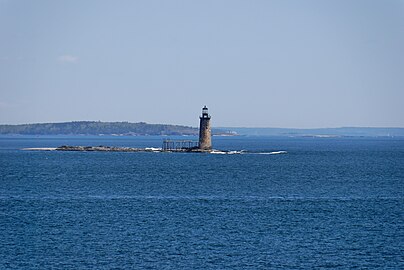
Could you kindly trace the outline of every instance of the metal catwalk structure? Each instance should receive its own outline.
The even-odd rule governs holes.
[[[163,143],[162,150],[165,151],[170,151],[174,150],[175,151],[184,150],[188,150],[198,148],[198,145],[199,147],[198,141],[186,140],[174,140],[166,139],[168,140],[164,140]]]

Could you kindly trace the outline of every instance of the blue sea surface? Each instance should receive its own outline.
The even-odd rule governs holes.
[[[298,138],[276,137],[213,137],[214,148],[225,150],[247,150],[254,153],[235,155],[221,155],[194,153],[135,153],[99,152],[22,151],[26,147],[56,147],[62,145],[108,145],[136,147],[160,147],[163,137],[31,136],[1,136],[0,141],[0,269],[404,269],[404,138]],[[270,155],[266,153],[286,150],[287,154]]]

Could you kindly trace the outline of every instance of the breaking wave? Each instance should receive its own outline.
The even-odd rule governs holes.
[[[267,152],[255,153],[257,154],[266,155],[270,155],[283,154],[287,154],[287,151],[274,151],[272,152]]]
[[[234,151],[227,151],[213,150],[209,153],[214,154],[227,154],[225,155],[232,154],[253,154],[268,155],[285,154],[288,152],[286,151],[281,151],[263,152],[252,152],[244,150]]]

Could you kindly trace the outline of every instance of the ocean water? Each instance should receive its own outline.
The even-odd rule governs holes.
[[[142,147],[160,147],[163,137],[90,137],[2,136],[0,140],[0,269],[404,269],[404,138],[288,138],[266,137],[213,137],[214,148],[226,150],[248,150],[255,153],[236,155],[220,155],[189,153],[130,153],[21,151],[25,147],[55,147],[61,145],[108,145]],[[274,151],[287,151],[287,154],[264,155]]]

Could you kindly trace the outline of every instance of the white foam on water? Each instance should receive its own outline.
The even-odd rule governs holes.
[[[29,151],[53,151],[57,149],[55,148],[47,147],[44,147],[40,148],[24,148],[20,150]]]
[[[223,151],[217,150],[213,150],[209,153],[214,154],[241,154],[245,152],[244,150],[236,151]]]
[[[215,150],[213,150],[209,153],[214,154],[227,154],[227,152]]]
[[[285,154],[288,152],[286,151],[272,151],[274,152],[269,152],[257,153],[255,154],[268,155],[272,155],[281,154]]]
[[[241,154],[245,151],[243,150],[239,150],[241,151],[230,151],[226,153],[228,154]]]

